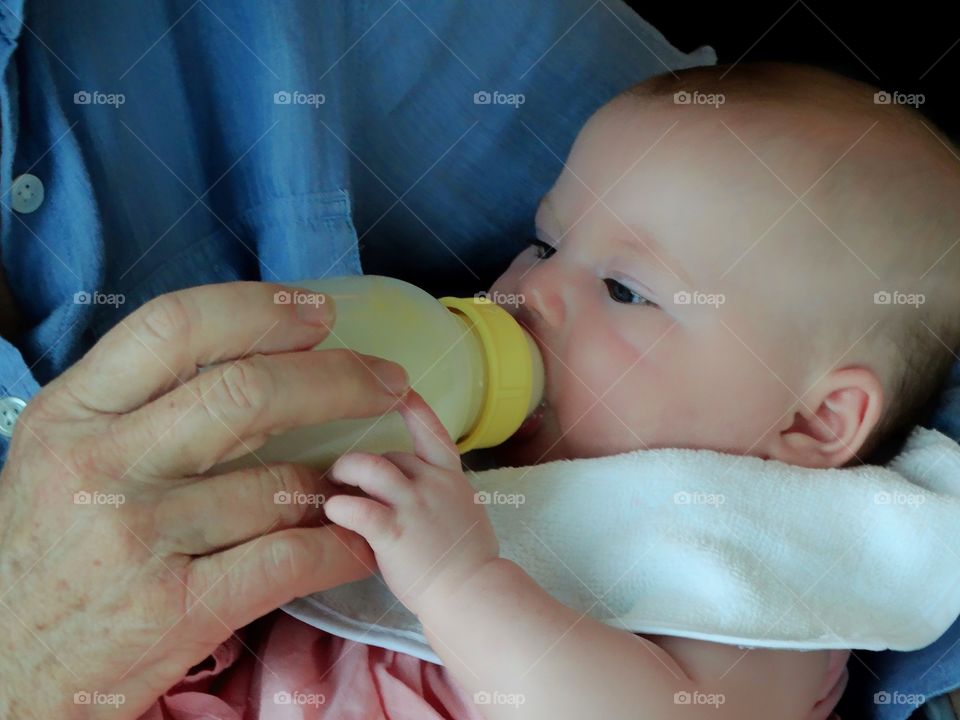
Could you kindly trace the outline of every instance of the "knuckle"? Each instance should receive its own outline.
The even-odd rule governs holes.
[[[138,312],[138,318],[134,325],[137,331],[141,331],[149,339],[163,343],[181,343],[186,344],[190,334],[191,324],[191,315],[186,305],[177,293],[169,293],[150,300]]]
[[[401,539],[402,529],[395,512],[389,510],[385,512],[379,507],[366,502],[357,506],[355,510],[357,520],[362,526],[371,528],[372,534],[368,539],[373,543],[381,547],[385,547]]]
[[[411,493],[409,500],[409,505],[413,512],[419,515],[430,513],[433,508],[432,503],[427,498],[425,493],[419,492]]]
[[[299,496],[306,493],[308,490],[307,469],[300,465],[284,463],[269,465],[260,469],[260,473],[265,491],[262,495],[264,505],[263,510],[265,517],[273,516],[278,514],[283,521],[294,523],[300,520],[306,515],[307,507],[304,503],[299,502]]]
[[[403,536],[403,530],[401,525],[397,520],[395,516],[391,515],[383,522],[380,532],[384,544],[395,545],[401,541]]]
[[[222,371],[211,389],[211,394],[220,407],[229,410],[239,410],[251,415],[266,408],[272,393],[272,377],[263,360],[263,356],[256,355],[241,359],[227,367]]]
[[[121,455],[111,442],[86,440],[75,442],[64,451],[66,465],[76,476],[80,481],[87,481],[95,478],[100,479],[115,479],[121,477],[128,469],[124,465]]]
[[[267,577],[274,578],[279,580],[298,577],[302,571],[305,559],[308,555],[309,550],[305,540],[298,535],[293,534],[275,538],[272,542],[266,560],[268,564],[267,571]]]
[[[361,473],[369,475],[381,475],[389,469],[391,465],[383,456],[370,453],[364,453],[356,457],[357,468]]]
[[[357,474],[377,480],[379,484],[387,486],[394,490],[400,490],[408,487],[406,480],[408,479],[401,466],[395,464],[385,456],[373,454],[364,454],[360,460],[357,470]]]
[[[369,458],[370,466],[371,470],[378,473],[389,473],[396,475],[398,471],[402,474],[400,468],[385,454],[381,455],[371,454]]]
[[[324,351],[329,362],[329,371],[332,377],[338,378],[337,388],[346,396],[369,396],[371,391],[375,391],[376,395],[383,396],[389,395],[381,382],[372,371],[371,366],[374,358],[370,356],[363,356],[348,348],[337,348]]]
[[[408,469],[412,470],[418,467],[419,458],[415,455],[411,453],[403,451],[389,451],[382,456],[396,467],[402,471]]]

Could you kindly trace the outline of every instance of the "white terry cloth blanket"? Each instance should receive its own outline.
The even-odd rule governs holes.
[[[960,445],[935,431],[917,428],[890,465],[818,470],[703,450],[664,449],[629,452],[609,457],[555,461],[530,467],[508,467],[467,474],[478,491],[487,494],[489,514],[504,556],[522,566],[535,581],[565,605],[612,626],[636,633],[673,635],[752,647],[804,649],[848,648],[910,650],[926,646],[945,632],[960,612]],[[300,620],[336,635],[441,663],[424,638],[419,622],[392,594],[378,575],[293,601],[282,609]]]

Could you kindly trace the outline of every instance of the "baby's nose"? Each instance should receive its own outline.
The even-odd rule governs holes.
[[[554,304],[542,294],[535,290],[525,296],[524,303],[519,306],[515,319],[533,335],[541,345],[548,345],[549,338],[553,337],[559,327],[556,323],[560,321],[561,311],[549,309]]]
[[[560,328],[565,320],[564,289],[567,279],[563,278],[561,270],[554,261],[541,261],[531,268],[519,283],[519,290],[524,298],[520,308],[521,312],[525,310],[531,314],[533,328],[545,331],[549,328],[556,329]]]

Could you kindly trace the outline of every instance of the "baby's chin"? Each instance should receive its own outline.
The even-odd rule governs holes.
[[[555,460],[586,456],[590,453],[578,454],[570,445],[569,438],[561,436],[556,420],[548,406],[538,427],[531,433],[519,432],[497,447],[489,449],[498,467],[511,466],[515,467],[541,464]]]

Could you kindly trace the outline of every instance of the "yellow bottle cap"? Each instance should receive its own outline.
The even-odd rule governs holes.
[[[542,361],[536,348],[528,339],[521,327],[508,312],[485,297],[460,298],[445,297],[438,300],[447,308],[465,318],[472,326],[480,340],[484,351],[486,375],[485,393],[479,418],[456,445],[461,453],[476,449],[496,446],[512,436],[539,401],[543,391]]]

